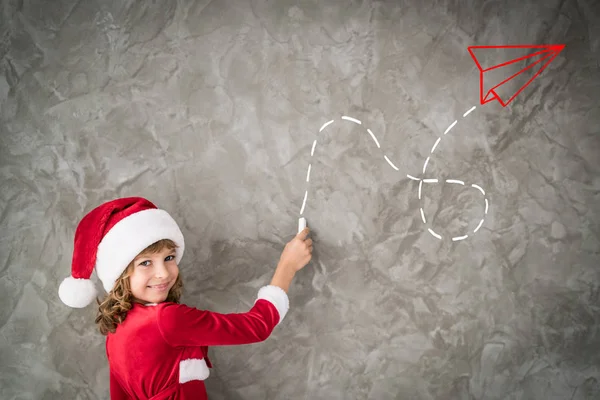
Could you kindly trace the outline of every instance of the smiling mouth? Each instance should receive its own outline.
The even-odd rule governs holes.
[[[168,282],[160,285],[156,285],[148,286],[148,288],[150,288],[158,290],[164,290],[169,287],[170,282]]]

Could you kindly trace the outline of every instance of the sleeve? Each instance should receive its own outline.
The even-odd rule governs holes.
[[[260,289],[253,307],[247,313],[240,313],[224,314],[198,309],[181,304],[167,303],[158,310],[158,326],[166,342],[172,346],[209,346],[250,344],[266,340],[270,335],[273,329],[283,320],[289,308],[289,300],[285,291],[277,286],[268,285]]]
[[[123,389],[116,378],[111,371],[110,374],[110,399],[113,400],[129,400],[129,398],[127,394]]]
[[[107,358],[109,362],[109,369],[110,391],[110,400],[129,400],[128,396],[113,373],[112,369],[110,367],[110,357],[108,351],[108,337],[106,343],[106,350]]]

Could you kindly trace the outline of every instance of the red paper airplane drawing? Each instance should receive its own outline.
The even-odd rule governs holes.
[[[468,50],[476,64],[480,72],[480,101],[482,105],[497,99],[504,108],[528,85],[535,79],[564,48],[565,44],[556,44],[554,45],[521,45],[499,46],[469,46]],[[506,53],[516,51],[521,51],[525,52],[531,49],[540,49],[530,54],[496,65],[484,68],[480,62],[491,52],[502,52]],[[535,67],[540,69],[534,75],[518,88],[515,94],[516,87],[527,75],[526,71],[533,72]],[[500,76],[504,77],[513,74],[499,83],[495,84],[494,78]],[[536,59],[538,60],[523,68],[524,64],[531,62]],[[515,73],[513,73],[520,65],[522,67]],[[478,58],[474,53],[475,49],[479,55]],[[503,86],[502,93],[498,93]],[[487,79],[484,83],[484,75]],[[513,49],[523,49],[521,50],[511,50]],[[512,79],[513,83],[509,83]]]

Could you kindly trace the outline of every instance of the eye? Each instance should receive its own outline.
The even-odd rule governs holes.
[[[144,261],[138,264],[141,266],[145,266],[143,267],[149,266],[150,260],[145,260],[147,261]]]
[[[175,259],[175,256],[174,255],[170,255],[166,257],[165,261],[171,261]]]

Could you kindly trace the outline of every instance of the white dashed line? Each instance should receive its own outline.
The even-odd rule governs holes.
[[[474,110],[475,110],[476,106],[473,106],[472,108],[467,111],[463,114],[463,117],[465,117],[469,114]]]
[[[476,228],[475,227],[474,233],[476,233],[481,227],[484,221],[484,219],[481,219],[481,220]]]
[[[441,141],[441,137],[438,137],[430,151],[430,156],[427,157],[424,163],[422,173],[424,175],[431,156],[437,148]],[[409,175],[408,176],[414,180],[419,180],[418,198],[421,200],[422,183],[437,183],[439,179],[418,179]],[[488,200],[485,196],[485,192],[482,187],[475,184],[470,185],[478,190],[484,196],[485,206],[484,215],[487,215],[489,205]],[[465,185],[465,181],[454,179],[446,179],[445,183]],[[444,132],[445,136],[459,122],[456,120],[450,124]],[[456,236],[452,238],[452,241],[460,241],[469,237],[467,234],[462,236]],[[465,117],[475,110],[477,106],[474,106],[463,113],[463,117]],[[426,225],[426,218],[424,214],[423,208],[420,208],[421,218]],[[428,227],[429,232],[434,236],[441,240],[441,236],[436,233]],[[485,218],[482,218],[474,232],[477,232],[481,227]]]
[[[305,194],[302,206],[300,213],[302,215],[303,212],[306,204],[307,196],[308,191],[306,189]]]
[[[457,123],[459,121],[455,120],[446,130],[444,133],[444,135],[448,133]]]
[[[435,232],[430,228],[428,228],[428,231],[435,237],[441,240],[442,239],[441,235],[440,235]]]
[[[407,174],[408,178],[415,181],[419,181],[418,192],[418,199],[421,200],[422,196],[422,189],[423,183],[438,183],[439,179],[433,178],[423,179]],[[440,143],[442,137],[438,137],[430,151],[430,156],[427,157],[423,165],[422,173],[425,174],[431,156]],[[471,187],[475,188],[484,196],[485,206],[484,215],[488,215],[489,203],[485,192],[481,186],[472,183]],[[346,120],[362,125],[360,120],[347,116],[342,116],[342,120]],[[381,147],[377,139],[371,130],[367,128],[367,131],[379,149]],[[383,157],[394,170],[398,171],[399,169],[384,153]],[[424,208],[419,207],[422,222],[427,225],[427,220],[425,215]],[[444,182],[465,185],[465,182],[457,179],[448,179]],[[306,190],[300,214],[303,214],[308,196],[308,190]],[[469,235],[457,236],[450,238],[455,242],[467,239]],[[441,240],[442,236],[430,228],[427,228],[430,234]],[[318,132],[322,132],[328,126],[335,121],[331,120],[321,126]],[[459,122],[456,119],[444,132],[444,136]],[[476,233],[483,225],[485,218],[482,218],[473,232]],[[309,163],[306,180],[309,183],[312,164]],[[475,110],[477,106],[473,106],[462,115],[465,117]],[[317,142],[316,138],[312,144],[311,157],[313,156]]]
[[[427,157],[426,161],[425,162],[423,168],[423,172],[422,170],[423,174],[424,174],[426,170],[426,168],[430,159],[430,157]]]
[[[319,132],[323,131],[326,127],[334,122],[334,120],[331,120],[329,121],[322,125],[322,126],[319,131]]]
[[[375,136],[370,129],[367,129],[368,132],[371,136],[375,142],[378,148],[380,148],[380,145],[378,141]]]
[[[472,184],[471,186],[477,189],[485,196],[485,191],[479,186],[475,184]]]
[[[397,171],[398,171],[398,169],[389,159],[385,154],[384,157],[389,164]]]
[[[441,137],[439,137],[436,141],[432,148],[430,153],[433,153],[440,141],[441,141]]]
[[[361,124],[362,124],[360,120],[350,117],[346,116],[342,116],[342,119],[354,122],[360,125]]]

